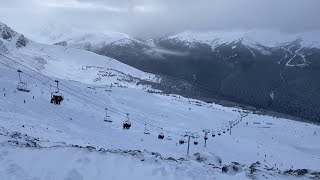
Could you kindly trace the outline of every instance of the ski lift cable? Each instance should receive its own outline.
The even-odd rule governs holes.
[[[108,108],[115,110],[113,111],[111,110],[109,111],[117,114],[120,115],[119,112],[120,113],[124,114],[128,114],[127,113],[117,109],[109,105],[104,103],[104,102],[99,101],[83,93],[78,91],[78,90],[73,89],[61,83],[60,84],[60,85],[77,93],[82,95],[92,100],[104,105],[105,106],[110,107]],[[44,77],[52,81],[55,81],[55,79],[53,79],[42,74],[43,73],[38,72],[31,68],[23,64],[18,62],[15,60],[0,53],[0,55],[22,66]],[[136,116],[131,115],[131,117],[135,119],[137,121],[141,121],[139,122],[147,124],[151,127],[161,129],[162,127],[155,125],[143,120],[137,120],[141,118],[134,117]],[[118,111],[119,113],[118,113],[114,111]],[[68,93],[70,94],[69,91]]]
[[[60,86],[62,86],[84,96],[90,99],[92,99],[92,100],[102,104],[110,108],[110,109],[114,109],[114,110],[124,114],[126,114],[126,112],[121,111],[109,105],[105,104],[105,103],[95,99],[83,93],[78,91],[78,90],[73,89],[67,86],[62,83],[60,83]],[[23,64],[16,61],[15,60],[0,53],[1,56],[5,57],[10,60],[30,70],[54,82],[56,80],[54,79],[49,77],[42,74],[43,73],[38,72],[31,68]],[[78,88],[77,86],[76,88]]]
[[[123,114],[127,114],[127,113],[117,109],[105,103],[95,99],[83,93],[78,91],[78,90],[73,89],[67,86],[62,83],[60,83],[60,86],[62,86],[75,92],[95,101],[104,105],[105,106],[111,108],[109,109],[114,109],[114,111],[118,111],[118,112]],[[38,72],[31,68],[23,64],[18,62],[15,60],[0,53],[0,55],[20,65],[40,75],[52,81],[55,81],[55,79],[49,77],[42,74],[43,73]],[[149,122],[141,120],[142,121],[151,125]],[[158,127],[154,125],[152,126],[155,127],[156,127],[160,129],[162,127]],[[140,118],[136,118],[136,117],[131,115],[131,117],[138,119]],[[33,65],[32,67],[34,67]],[[77,86],[76,88],[78,88]]]
[[[126,117],[126,113],[115,108],[102,102],[90,97],[91,96],[89,96],[71,88],[61,83],[60,84],[60,85],[75,92],[79,93],[79,94],[88,98],[99,103],[105,105],[103,106],[101,106],[95,103],[91,103],[101,108],[105,108],[105,106],[106,106],[115,110],[110,110],[109,108],[109,111],[122,116]],[[55,79],[50,78],[46,76],[41,73],[36,71],[29,67],[23,64],[16,61],[15,60],[0,53],[0,55],[22,66],[54,82],[55,82]],[[134,118],[132,120],[142,124],[147,124],[151,127],[159,129],[163,129],[162,127],[155,125],[143,120],[140,120],[134,116],[130,116]],[[39,80],[41,79],[32,76],[24,72],[21,73],[25,74],[28,75],[28,76],[37,80],[45,84],[47,83],[47,81]],[[82,99],[81,97],[77,96],[72,93],[65,90],[66,89],[62,89],[60,90],[66,93],[79,98]],[[182,134],[179,134],[173,131],[167,130],[165,130],[166,132],[180,136]],[[17,70],[18,69],[9,66],[9,65],[2,63],[0,64],[3,64],[10,68]]]
[[[44,84],[47,84],[47,82],[40,79],[36,77],[30,75],[24,72],[21,72],[24,74]],[[65,90],[66,89],[62,89],[60,90],[66,93],[71,95],[80,99],[82,99],[82,98],[76,95],[75,94]],[[16,71],[16,68],[10,66],[0,61],[0,63],[12,69],[15,69]],[[104,108],[104,106],[102,106],[93,102],[90,102],[90,104],[92,104],[101,108]],[[117,112],[114,112],[110,110],[110,112],[112,112],[119,115],[123,115]],[[49,92],[50,92],[50,89],[48,88],[44,85]]]
[[[165,132],[179,136],[181,136],[181,134],[176,133],[176,132],[165,129],[159,126],[156,126],[147,122],[139,120],[140,119],[133,119],[131,120],[142,124],[145,125],[147,124],[150,127],[155,127],[159,129],[164,130],[164,132]],[[48,82],[40,79],[31,75],[27,74],[29,73],[21,72],[24,74],[40,82],[48,89],[50,89],[45,86],[45,84],[48,84]],[[75,95],[75,94],[68,91],[64,89],[62,89],[60,90],[66,93],[71,95],[80,99],[83,99],[79,96]],[[128,117],[127,116],[120,113],[116,111],[110,110],[109,111],[121,116],[126,117]],[[89,102],[89,103],[99,107],[102,108],[104,108],[104,106],[102,106],[94,102]],[[16,70],[16,68],[10,66],[0,61],[0,63],[12,69]],[[200,136],[202,136],[201,134]]]
[[[147,123],[143,121],[141,121],[137,119],[134,119],[132,120],[145,125],[146,124],[150,126],[151,127],[156,127],[162,130],[163,130],[168,133],[178,135],[176,136],[181,136],[181,134],[179,134],[173,131],[168,130],[164,130],[164,128]],[[47,81],[44,81],[40,79],[30,75],[28,73],[22,72],[24,74],[36,80],[37,80],[45,85],[46,83],[47,85]],[[60,91],[62,91],[75,97],[77,97],[81,99],[82,99],[82,98],[78,96],[63,89]],[[3,64],[0,60],[0,63],[12,69],[15,69],[16,71],[16,68],[10,66],[4,63]],[[91,104],[95,105],[101,108],[102,108],[104,107],[98,104],[94,103],[91,102]],[[121,115],[123,116],[124,115],[117,112],[115,112],[111,110],[109,111],[112,112],[116,114]]]
[[[54,82],[55,80],[44,75],[22,64],[10,58],[5,56],[0,53],[0,55],[1,55],[11,60],[36,73]],[[150,126],[148,127],[151,127],[159,129],[163,129],[162,127],[158,126],[155,125],[145,121],[134,118],[133,121],[143,124],[146,124]],[[30,75],[28,73],[22,72],[24,74],[32,78],[37,80],[42,83],[44,84],[42,85],[48,84],[52,86],[52,85],[47,82],[49,81],[44,81],[40,79]],[[111,108],[116,110],[118,111],[110,110],[109,111],[119,115],[122,116],[126,117],[127,116],[123,114],[128,114],[120,111],[115,108],[111,107]],[[82,98],[70,92],[65,90],[66,89],[62,89],[60,90],[75,97],[82,99]],[[179,136],[181,136],[182,135],[175,132],[176,131],[165,130],[165,132]],[[105,105],[105,104],[90,97],[82,93],[79,94],[82,95],[83,95],[88,98],[98,102]],[[89,102],[92,104],[101,108],[105,108],[105,107],[93,102]],[[12,69],[18,70],[17,69],[6,64],[4,63],[0,63],[2,64]],[[72,90],[76,92],[78,91],[72,89]],[[67,87],[68,86],[62,85],[65,87]],[[69,88],[67,89],[71,89],[72,88]],[[132,115],[131,117],[133,117]]]
[[[29,73],[21,72],[24,74],[44,84],[44,85],[46,88],[45,84],[48,84],[47,81],[44,81],[38,78],[28,74]],[[133,121],[143,124],[147,124],[151,127],[155,127],[155,126],[147,122],[139,120],[140,119],[132,119]],[[79,96],[75,95],[75,94],[65,90],[66,89],[62,89],[60,90],[66,93],[71,95],[80,99],[83,99]],[[94,102],[90,102],[90,104],[92,104],[101,108],[105,108],[105,107]],[[120,113],[116,111],[110,110],[109,111],[119,115],[122,116],[127,117],[127,116]],[[12,69],[17,70],[16,68],[12,67],[11,66],[0,61],[0,63]],[[159,128],[162,128],[158,126],[156,126]],[[165,131],[169,132],[168,130]]]

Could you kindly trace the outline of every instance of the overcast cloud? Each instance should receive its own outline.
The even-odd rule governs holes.
[[[286,32],[300,32],[305,31],[320,30],[320,0],[0,0],[0,21],[5,23],[23,33],[29,34],[49,25],[60,26],[64,28],[72,28],[84,31],[119,31],[143,38],[147,38],[169,34],[186,30],[223,30],[246,29],[275,29]]]

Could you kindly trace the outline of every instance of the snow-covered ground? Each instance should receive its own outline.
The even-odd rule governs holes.
[[[222,164],[216,164],[217,168],[235,161],[247,166],[259,160],[264,166],[280,168],[280,170],[305,168],[313,170],[319,170],[320,145],[317,143],[320,130],[318,126],[288,120],[250,114],[232,129],[231,135],[225,130],[229,121],[237,121],[240,117],[240,113],[234,109],[222,107],[214,104],[208,104],[177,97],[151,94],[138,89],[113,87],[111,92],[101,88],[95,90],[86,88],[86,84],[61,79],[61,84],[71,87],[79,87],[79,91],[114,108],[130,114],[133,125],[131,130],[122,130],[122,122],[126,119],[121,114],[109,113],[115,122],[109,124],[103,121],[104,113],[103,105],[64,87],[60,87],[65,98],[61,106],[50,105],[50,86],[39,82],[33,78],[23,77],[29,84],[30,93],[16,91],[17,75],[15,71],[1,68],[0,78],[3,95],[0,99],[2,105],[0,111],[1,127],[4,132],[12,133],[17,132],[40,139],[39,145],[49,147],[56,144],[67,145],[92,146],[97,148],[147,151],[160,153],[163,157],[186,158],[187,145],[178,145],[179,140],[186,131],[195,132],[201,135],[198,146],[191,144],[190,155],[197,152],[206,153],[211,152],[222,159]],[[120,155],[114,155],[107,157],[98,153],[66,148],[36,149],[20,147],[14,147],[6,141],[13,139],[9,137],[2,137],[1,153],[8,154],[0,159],[4,162],[8,161],[12,162],[2,167],[4,179],[16,178],[26,172],[31,177],[47,178],[51,173],[52,177],[73,176],[82,176],[86,179],[93,177],[103,180],[104,174],[99,172],[115,163],[124,164],[124,171],[133,174],[135,178],[139,178],[140,173],[149,173],[151,179],[163,178],[182,179],[187,176],[194,179],[209,179],[213,177],[226,176],[219,169],[212,172],[211,167],[196,162],[170,163],[160,161],[161,165],[154,162],[150,165],[142,163],[140,157],[127,160]],[[152,135],[144,135],[144,125],[138,121],[143,120],[158,127],[164,128],[165,137],[170,136],[172,140],[158,140],[157,136],[161,129],[147,126]],[[217,137],[212,137],[210,132],[207,147],[203,147],[204,143],[202,129],[210,129]],[[122,179],[121,172],[110,170],[110,175]],[[88,163],[76,161],[85,155],[89,157]],[[51,160],[63,166],[52,170]],[[91,168],[97,170],[94,172],[82,171],[81,168]],[[40,75],[28,72],[32,76],[45,80]],[[243,173],[239,173],[236,177],[247,178]],[[16,166],[21,167],[16,171],[11,169]],[[32,161],[36,166],[27,166]],[[62,167],[66,167],[64,171],[59,171]],[[235,175],[228,175],[228,180]],[[175,166],[180,167],[176,173]],[[222,136],[217,135],[220,130]],[[116,165],[111,167],[119,169]],[[211,173],[203,173],[209,170]],[[52,157],[47,155],[53,153]],[[58,163],[65,161],[69,163]],[[137,167],[132,165],[138,163]],[[100,166],[98,161],[102,161]]]
[[[0,168],[0,179],[67,179],[71,180],[86,179],[227,179],[246,179],[255,177],[259,179],[305,179],[318,176],[311,172],[320,170],[320,147],[319,142],[320,126],[267,116],[262,116],[234,108],[229,108],[172,95],[150,94],[143,89],[151,87],[138,86],[136,81],[122,81],[129,77],[156,82],[160,80],[154,75],[142,72],[112,59],[84,51],[62,47],[43,45],[30,41],[26,47],[16,48],[13,41],[1,40],[7,50],[0,55]],[[51,92],[56,91],[54,79],[60,80],[60,91],[65,97],[61,105],[54,105],[50,103]],[[21,79],[28,83],[29,92],[16,91],[18,80],[17,68],[22,70]],[[183,136],[187,132],[192,132],[196,138],[191,138],[190,157],[186,156],[187,144],[179,145],[179,140],[188,140]],[[309,169],[308,174],[301,176],[285,175],[284,171],[289,169]],[[128,112],[132,125],[131,130],[122,130],[122,124],[126,118]],[[113,120],[112,124],[104,121],[105,108],[109,108],[109,114]],[[204,148],[204,128],[209,130],[207,145]],[[163,131],[165,137],[162,141],[156,137]],[[146,123],[151,135],[144,134]],[[232,132],[228,131],[230,120],[233,125]],[[222,173],[222,169],[229,169],[227,173]],[[193,145],[196,140],[199,144]],[[115,85],[110,89],[111,83]]]

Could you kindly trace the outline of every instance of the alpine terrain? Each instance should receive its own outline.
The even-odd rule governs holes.
[[[242,105],[253,110],[275,114],[274,112],[280,113],[282,118],[289,115],[313,122],[320,122],[320,92],[320,83],[316,77],[320,77],[320,66],[319,61],[320,53],[320,32],[315,31],[295,34],[287,34],[271,30],[266,31],[258,30],[250,31],[234,31],[228,32],[206,31],[187,31],[161,38],[144,41],[139,41],[129,37],[121,37],[117,36],[101,38],[97,35],[81,36],[55,44],[92,51],[98,54],[114,58],[129,65],[150,73],[162,74],[165,79],[178,86],[183,82],[192,85],[196,90],[189,91],[167,87],[161,90],[170,93],[176,93],[188,97],[226,105],[237,106]],[[99,38],[102,42],[97,43],[92,37]]]
[[[306,41],[304,37],[282,44],[273,44],[253,43],[249,37],[237,34],[229,38],[207,33],[188,32],[145,42],[120,33],[100,34],[89,34],[52,45],[40,44],[17,32],[4,24],[0,23],[0,166],[0,179],[6,180],[57,179],[73,180],[110,179],[118,180],[131,179],[146,179],[150,180],[171,179],[185,180],[228,179],[320,179],[320,127],[315,124],[258,114],[256,110],[237,107],[227,107],[220,104],[223,100],[288,114],[304,118],[314,122],[319,122],[320,87],[318,82],[311,77],[319,77],[319,44]]]

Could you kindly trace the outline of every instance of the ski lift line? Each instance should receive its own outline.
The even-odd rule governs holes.
[[[116,111],[117,111],[121,113],[126,114],[126,112],[124,112],[113,107],[107,104],[105,104],[105,103],[92,98],[92,97],[89,96],[80,92],[69,87],[61,83],[60,84],[60,85],[73,91],[77,92],[77,93],[82,95],[86,97],[102,104],[103,104],[103,105],[115,110]],[[28,69],[34,72],[39,74],[44,77],[52,81],[56,81],[55,80],[42,74],[43,73],[40,73],[27,66],[16,61],[11,58],[4,55],[0,54],[1,55],[13,61],[18,64],[19,64]],[[155,128],[161,129],[161,127],[153,125],[151,126],[153,127],[157,127]],[[141,119],[132,115],[130,116],[136,119]],[[149,122],[141,120],[142,121],[146,123],[150,124]],[[35,66],[30,65],[33,67]],[[77,86],[76,88],[78,88]]]
[[[50,88],[47,87],[46,84],[50,85],[52,85],[48,83],[48,82],[28,74],[29,73],[21,72],[24,74],[42,83],[46,89],[50,92]],[[163,129],[162,127],[158,126],[156,126],[147,122],[139,120],[140,119],[131,119],[134,121],[140,123],[144,125],[146,124],[150,127],[161,129]],[[62,91],[77,98],[82,99],[81,97],[74,94],[70,92],[65,90],[66,89],[61,89],[61,91]],[[173,131],[168,130],[164,130],[165,132],[179,136],[181,136],[181,134],[179,134]],[[127,117],[127,116],[115,111],[111,110],[109,110],[109,111],[121,116]],[[105,108],[105,107],[98,104],[94,102],[89,102],[89,103],[99,107],[101,108]],[[0,63],[12,69],[17,70],[17,68],[11,67],[11,66],[0,61]]]
[[[113,107],[109,105],[104,103],[104,102],[99,101],[83,93],[69,87],[61,83],[60,84],[60,85],[66,88],[76,92],[79,94],[80,94],[86,97],[102,104],[105,106],[110,107],[108,108],[114,109],[114,110],[124,114],[126,114],[126,112],[124,112]],[[1,56],[5,57],[10,60],[11,60],[16,63],[19,64],[24,67],[38,74],[39,74],[44,77],[52,81],[56,81],[56,80],[46,76],[39,72],[38,72],[31,68],[21,63],[20,63],[13,59],[2,54],[0,54]],[[162,128],[160,127],[158,127],[154,125],[152,126],[160,129]],[[149,122],[141,120],[142,121],[146,123],[150,124]],[[134,116],[130,116],[135,118],[138,119],[140,119]]]
[[[71,88],[62,84],[60,85],[63,86],[82,95],[88,98],[98,102],[105,105],[106,106],[110,108],[116,110],[114,111],[119,111],[121,113],[126,114],[126,113],[110,106],[105,104],[105,103],[99,101],[90,97],[87,95],[80,92],[80,94],[78,91]],[[2,56],[7,58],[23,66],[31,70],[52,81],[54,81],[54,79],[48,77],[32,69],[27,66],[24,65],[0,53],[0,55],[2,55]],[[162,128],[158,126],[156,126],[145,121],[142,121],[148,124],[150,124],[150,126],[160,129]],[[131,115],[131,117],[138,119],[140,119],[136,117]],[[71,86],[76,87],[74,88],[79,88],[75,86],[71,84]],[[207,88],[208,91],[208,87],[202,86],[203,88]],[[37,69],[37,68],[31,65],[33,67]],[[112,112],[111,110],[110,112]]]
[[[161,127],[157,126],[154,125],[144,121],[138,120],[140,119],[132,119],[133,121],[143,124],[147,124],[151,127],[155,127],[161,129]],[[44,84],[47,84],[47,81],[44,81],[40,79],[30,75],[24,72],[21,72],[24,74]],[[81,97],[74,94],[70,92],[65,90],[66,89],[62,89],[60,90],[66,93],[71,95],[80,99],[82,99]],[[127,116],[120,113],[116,111],[110,110],[109,111],[121,116],[127,117]],[[90,104],[92,104],[101,108],[105,108],[105,107],[93,102],[90,102]],[[0,60],[0,63],[12,69],[16,70],[16,68],[10,66],[4,63],[3,64]],[[168,130],[166,130],[166,132],[171,132]],[[173,134],[175,134],[174,132]]]
[[[47,84],[47,81],[44,81],[38,78],[32,76],[24,72],[21,72],[24,74],[29,76],[29,77],[34,79],[42,83]],[[74,94],[63,89],[60,90],[62,91],[73,96],[81,99],[82,98]],[[16,68],[10,66],[0,61],[0,63],[12,69],[16,70]],[[105,107],[98,104],[91,102],[90,103],[101,108],[103,108]],[[123,115],[122,116],[124,115],[117,112],[110,110],[109,111],[119,115]],[[45,86],[48,91],[50,92],[50,89]]]
[[[44,85],[49,83],[46,82],[48,81],[44,81],[40,79],[30,75],[24,72],[21,72],[24,74],[30,77],[31,78],[32,78],[42,83],[44,87],[49,91],[47,92],[52,92],[49,90],[51,89],[46,86]],[[62,91],[75,97],[81,98],[78,96],[76,96],[76,95],[65,90],[62,90]],[[0,61],[1,64],[5,65],[10,68],[13,69],[17,69],[15,68],[10,66]],[[100,107],[101,108],[103,107],[97,104],[93,104],[95,105]],[[94,103],[90,103],[92,104]]]
[[[116,111],[120,112],[121,113],[126,114],[126,112],[121,111],[113,107],[102,102],[92,98],[89,96],[80,92],[69,87],[65,85],[60,83],[60,85],[64,87],[73,91],[77,92],[77,93],[82,95],[99,103],[103,104],[103,105],[115,110]],[[30,68],[27,66],[14,60],[13,59],[2,54],[0,54],[1,56],[5,57],[10,60],[11,60],[16,63],[38,74],[39,74],[44,77],[52,81],[55,81],[55,79],[53,79],[44,75],[43,74],[36,71],[31,68]]]
[[[0,61],[0,64],[4,65],[12,69],[16,69],[12,67],[11,66]]]
[[[109,105],[105,104],[105,103],[92,98],[89,96],[80,92],[69,87],[65,85],[60,83],[60,85],[66,88],[76,92],[79,94],[80,94],[101,104],[115,110],[115,111],[111,111],[110,109],[110,112],[114,112],[117,111],[123,114],[127,114],[127,113],[117,109]],[[43,73],[38,72],[31,68],[21,63],[20,63],[13,59],[2,54],[0,54],[2,56],[22,66],[38,74],[39,74],[44,77],[52,81],[55,81],[55,79],[53,79],[42,74]],[[161,129],[161,127],[155,125],[143,120],[137,120],[141,122],[141,123],[148,124],[149,124],[149,126],[159,129]],[[139,119],[141,119],[131,115],[131,117],[135,118],[135,120]],[[115,114],[119,114],[119,115],[121,114],[117,113]],[[25,72],[24,74],[26,74]]]
[[[47,83],[48,85],[48,81],[45,81],[30,75],[24,72],[22,73],[24,74],[42,83],[43,83],[44,87],[46,87],[46,89],[50,89],[45,86]],[[162,127],[156,126],[152,124],[147,123],[140,121],[137,119],[132,119],[135,121],[142,124],[146,125],[146,124],[150,126],[151,127],[155,127],[159,128],[163,131],[164,129]],[[83,99],[82,98],[68,91],[64,90],[62,90],[62,91],[75,97],[78,97],[79,99]],[[169,130],[165,130],[165,132],[172,134],[174,134],[178,136],[180,136],[182,135],[175,132]],[[0,60],[0,63],[12,69],[16,70],[16,68],[10,66],[4,63],[3,64]],[[101,106],[98,104],[90,102],[92,104],[101,108],[105,108],[102,106]],[[121,115],[123,116],[124,115],[117,112],[110,110],[110,112],[112,112],[116,114]],[[126,114],[127,116],[127,113]]]
[[[65,85],[61,84],[60,85],[62,86],[76,92],[92,100],[104,105],[105,106],[101,106],[97,104],[91,103],[99,107],[104,108],[106,106],[110,108],[115,110],[116,111],[110,110],[109,111],[122,116],[126,117],[126,113],[115,108],[102,102],[92,98],[89,96],[80,92],[80,93],[78,91],[71,88]],[[50,78],[46,76],[41,73],[36,71],[29,67],[16,61],[15,60],[0,53],[0,55],[22,66],[50,80],[55,82],[55,79]],[[162,127],[158,126],[157,126],[146,121],[140,120],[138,119],[140,118],[135,118],[135,116],[130,116],[134,118],[132,120],[142,124],[147,124],[151,127],[159,129],[163,129]],[[25,74],[32,78],[33,78],[45,84],[48,82],[46,81],[44,81],[30,75],[24,72],[22,73]],[[179,134],[173,131],[167,130],[164,131],[166,132],[180,136],[182,134]],[[61,90],[64,92],[71,95],[79,98],[82,99],[82,98],[71,93],[65,90]],[[8,66],[10,65],[4,64],[5,65],[13,69],[17,70],[18,69]],[[3,64],[2,62],[1,64]],[[116,112],[117,111],[119,112]],[[121,113],[123,114],[120,114]]]

